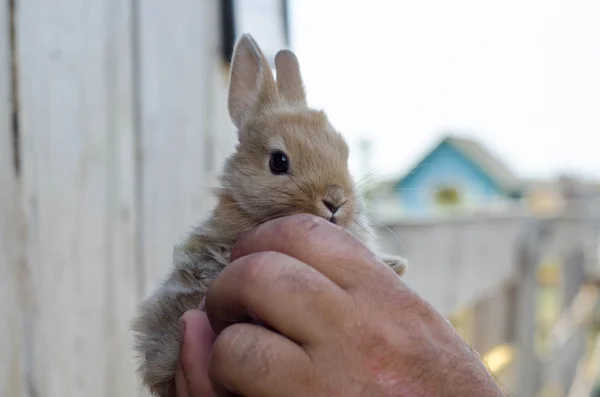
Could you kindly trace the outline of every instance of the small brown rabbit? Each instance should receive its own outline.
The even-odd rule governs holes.
[[[145,385],[155,397],[176,397],[174,377],[179,354],[180,318],[186,310],[198,308],[210,283],[229,262],[231,247],[242,234],[268,220],[291,214],[308,213],[323,217],[343,227],[373,251],[377,251],[372,231],[367,222],[362,202],[348,170],[349,149],[343,137],[331,126],[324,112],[308,108],[297,57],[289,49],[278,52],[275,59],[277,82],[264,55],[253,38],[246,34],[239,39],[235,46],[229,81],[228,112],[238,131],[238,144],[234,153],[227,159],[221,179],[221,187],[217,205],[210,217],[198,226],[174,252],[174,268],[156,292],[141,304],[140,312],[133,324],[137,352],[140,357],[139,372]],[[404,273],[406,264],[403,258],[379,254],[380,259],[400,275]]]

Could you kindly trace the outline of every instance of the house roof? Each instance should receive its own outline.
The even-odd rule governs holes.
[[[479,167],[502,189],[509,192],[525,193],[532,190],[545,189],[555,190],[564,195],[574,188],[578,196],[589,197],[600,197],[600,181],[593,179],[591,180],[567,176],[549,179],[540,179],[522,178],[516,175],[501,159],[480,143],[472,139],[450,135],[446,135],[431,149],[423,155],[416,164],[405,172],[394,177],[390,177],[375,183],[365,186],[365,192],[375,195],[392,191],[426,160],[428,156],[443,144],[450,145]]]
[[[453,135],[446,135],[431,149],[420,158],[418,162],[406,172],[402,175],[384,180],[369,188],[368,191],[372,192],[393,190],[398,184],[403,182],[418,167],[424,162],[429,155],[442,145],[446,144],[452,147],[472,162],[494,181],[501,189],[507,192],[522,191],[525,182],[514,173],[506,164],[487,148],[475,140]]]
[[[511,192],[521,190],[522,186],[522,180],[502,161],[494,154],[480,143],[474,140],[453,135],[446,135],[413,166],[402,177],[387,181],[378,187],[378,189],[384,189],[391,185],[396,185],[402,183],[407,177],[413,173],[415,168],[419,167],[428,156],[444,144],[450,145],[452,147],[476,165],[487,175],[503,190],[507,192]]]
[[[454,136],[447,136],[436,147],[436,148],[444,142],[453,147],[477,165],[505,191],[514,191],[522,188],[522,180],[498,157],[480,143],[474,140],[466,138],[461,138]]]

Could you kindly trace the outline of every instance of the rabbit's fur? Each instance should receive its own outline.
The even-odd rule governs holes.
[[[275,59],[277,82],[260,48],[250,35],[243,35],[235,45],[229,84],[228,111],[238,131],[238,144],[234,153],[227,159],[222,175],[218,202],[211,216],[192,231],[185,241],[174,249],[174,268],[158,289],[141,304],[140,311],[133,324],[137,352],[140,357],[139,372],[145,385],[157,397],[176,397],[174,376],[178,359],[180,342],[180,318],[186,310],[198,308],[210,283],[229,262],[231,247],[243,233],[271,219],[297,213],[308,213],[332,219],[332,214],[322,200],[341,206],[334,220],[376,253],[374,234],[367,222],[362,202],[348,169],[348,147],[344,139],[330,124],[325,113],[307,107],[304,89],[296,56],[288,50],[279,51]],[[276,175],[270,171],[269,160],[273,150],[283,151],[289,160],[290,174]],[[400,275],[404,273],[405,261],[399,257],[379,255],[382,260]]]

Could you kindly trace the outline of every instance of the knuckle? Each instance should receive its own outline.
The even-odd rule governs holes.
[[[302,293],[319,293],[329,286],[325,281],[318,276],[318,272],[311,267],[285,254],[273,251],[268,251],[249,256],[248,262],[244,264],[244,275],[241,280],[242,288],[246,288],[244,295],[253,291],[260,291],[264,288],[271,288],[274,284],[291,294]]]
[[[314,230],[321,230],[331,225],[328,221],[321,217],[307,214],[300,214],[291,216],[283,220],[278,226],[276,231],[277,235],[283,236],[286,239],[296,239],[300,238],[305,239],[309,238]]]
[[[243,337],[243,331],[241,328],[240,324],[234,324],[225,328],[214,341],[211,354],[211,360],[209,368],[209,372],[219,380],[222,380],[223,372],[232,364],[236,362],[236,356],[240,354],[239,349],[240,342],[239,339]]]
[[[374,255],[362,242],[345,229],[330,222],[325,218],[312,215],[299,215],[294,218],[290,218],[288,222],[283,222],[279,232],[286,240],[299,242],[300,241],[308,246],[317,245],[329,245],[333,244],[339,247],[344,246],[346,254],[356,254],[360,257],[365,260],[373,261]]]
[[[282,269],[277,275],[274,281],[280,285],[285,286],[285,290],[290,294],[316,294],[320,296],[329,288],[329,284],[319,277],[317,276],[317,272],[309,266],[299,266],[295,267],[290,267],[287,269]]]
[[[264,349],[255,331],[254,326],[246,324],[234,324],[224,329],[216,340],[213,346],[211,364],[209,368],[209,372],[216,380],[227,382],[226,376],[231,372],[231,369],[235,367],[238,373],[243,372],[246,376],[243,378],[266,375],[269,371],[268,365],[269,361],[268,356],[268,349]]]
[[[406,299],[408,304],[416,316],[423,319],[431,319],[434,315],[435,311],[431,305],[426,301],[413,292],[413,293],[406,294],[407,298]]]
[[[271,277],[271,273],[275,262],[280,258],[281,254],[273,251],[265,251],[267,252],[262,252],[251,254],[244,258],[244,262],[242,267],[243,271],[241,277],[243,283],[255,282],[268,282]]]
[[[431,309],[427,302],[421,298],[414,292],[407,288],[402,290],[398,291],[394,294],[393,299],[397,304],[405,313],[413,315],[418,318],[427,317],[430,313]]]

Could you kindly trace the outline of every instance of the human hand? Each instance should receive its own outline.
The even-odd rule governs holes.
[[[213,392],[206,388],[209,373],[216,395],[271,396],[443,396],[447,397],[462,396],[494,397],[503,395],[482,363],[444,318],[412,291],[386,266],[379,262],[373,254],[339,227],[315,217],[298,215],[270,221],[244,236],[234,247],[231,263],[212,284],[206,296],[206,312],[216,336],[209,361],[207,352],[210,338],[186,338],[182,348],[182,361],[189,391],[188,397],[208,397]],[[250,323],[253,319],[268,324],[268,329]],[[209,329],[205,316],[197,329]]]

